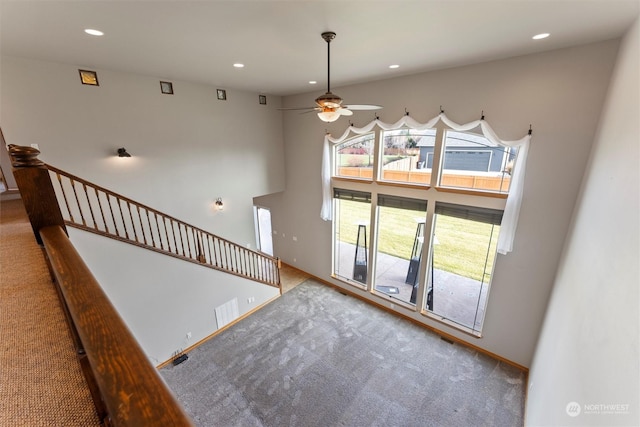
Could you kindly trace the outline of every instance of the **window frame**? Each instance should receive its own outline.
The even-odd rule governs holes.
[[[331,277],[339,281],[356,287],[374,297],[392,302],[397,311],[407,310],[421,314],[425,318],[439,322],[476,337],[482,337],[482,331],[474,331],[431,312],[427,309],[426,298],[428,283],[427,276],[427,267],[431,261],[432,253],[431,249],[436,203],[448,203],[474,207],[504,210],[508,192],[502,193],[474,189],[443,187],[438,185],[443,167],[446,131],[453,130],[441,122],[432,127],[436,130],[434,149],[432,153],[433,161],[429,185],[381,180],[381,161],[384,130],[377,128],[365,134],[358,135],[332,147],[331,157],[335,163],[337,150],[349,141],[367,135],[374,134],[374,172],[371,180],[365,179],[348,178],[336,175],[336,169],[332,167],[331,184],[331,191],[337,187],[349,190],[365,191],[371,194],[368,257],[369,262],[367,282],[363,287],[361,283],[343,279],[335,274],[335,267],[332,262],[332,270]],[[375,290],[376,260],[378,232],[378,209],[377,200],[379,195],[385,195],[419,199],[424,200],[427,205],[422,252],[423,261],[419,272],[419,286],[415,306],[403,302]],[[335,229],[332,229],[332,252],[335,250]],[[486,319],[489,296],[487,294],[487,302],[484,306]],[[499,263],[497,252],[493,268]],[[336,255],[332,253],[333,261]],[[491,281],[488,290],[490,294]]]
[[[371,182],[375,180],[376,176],[376,141],[376,136],[374,130],[363,134],[354,136],[333,147],[332,152],[332,179],[335,178],[346,180],[353,180],[361,182]],[[373,141],[373,145],[371,148],[371,155],[373,158],[373,163],[371,166],[371,178],[357,176],[359,177],[352,176],[338,175],[339,170],[342,166],[339,164],[338,159],[340,147],[357,144],[357,140],[363,140],[370,136]]]
[[[436,144],[441,143],[441,155],[439,159],[439,165],[437,179],[434,185],[439,191],[457,191],[455,192],[465,191],[485,195],[493,194],[493,197],[498,197],[507,198],[511,188],[511,181],[507,191],[477,188],[461,187],[450,185],[443,185],[442,182],[445,170],[444,165],[447,153],[469,151],[482,151],[478,149],[467,150],[461,149],[451,149],[447,150],[446,141],[447,143],[448,133],[468,135],[477,137],[481,137],[488,140],[489,139],[472,131],[473,129],[464,132],[454,130],[450,128],[445,128],[440,139],[436,136]],[[512,162],[514,168],[516,163],[519,151],[517,147],[511,147],[501,144],[495,144],[505,150],[505,155],[509,157],[508,151],[515,149],[516,153],[513,156]],[[504,179],[505,170],[507,165],[505,164],[503,171],[495,173],[502,174],[502,179]],[[493,155],[493,150],[489,149],[490,154],[489,170],[491,166],[491,158]],[[513,174],[513,168],[510,173],[510,181]],[[481,144],[478,142],[472,142],[475,144]]]
[[[434,182],[433,175],[433,168],[431,168],[430,176],[428,182],[424,183],[413,181],[402,181],[398,180],[384,179],[384,163],[380,161],[384,156],[386,133],[398,131],[407,130],[409,134],[416,130],[406,126],[402,126],[395,129],[379,130],[381,129],[376,130],[376,139],[378,142],[376,153],[378,157],[378,161],[376,164],[376,173],[374,176],[374,181],[381,185],[389,185],[410,186],[418,188],[428,188],[432,186]],[[428,131],[435,131],[434,139],[436,140],[434,143],[434,152],[437,141],[437,128],[432,128]],[[412,169],[411,166],[408,172],[409,177]],[[417,146],[412,148],[420,148]],[[425,165],[429,162],[425,161]],[[422,170],[417,168],[414,170]],[[407,135],[410,136],[417,136],[415,135]]]
[[[423,224],[422,225],[422,240],[420,243],[421,250],[418,257],[419,261],[419,267],[422,262],[424,240],[426,219],[428,207],[428,201],[423,198],[408,197],[388,194],[386,192],[377,194],[375,212],[376,219],[371,229],[375,228],[375,237],[373,255],[374,255],[371,276],[373,281],[371,292],[374,294],[383,296],[392,299],[394,303],[408,308],[412,310],[417,310],[419,300],[416,292],[416,301],[411,303],[411,295],[408,302],[398,298],[391,294],[385,294],[381,289],[382,284],[375,283],[378,279],[377,263],[380,256],[389,255],[378,252],[380,240],[381,212],[382,208],[398,209],[406,213],[411,212],[416,224]],[[414,280],[420,283],[419,270]],[[411,267],[411,259],[409,259],[409,270]],[[411,245],[415,246],[416,242],[412,241]],[[406,275],[409,276],[408,270]],[[420,229],[419,225],[416,227]]]
[[[441,221],[445,218],[456,218],[453,220],[474,221],[474,234],[478,231],[478,227],[492,226],[489,235],[483,235],[489,239],[486,248],[484,263],[480,279],[473,277],[459,274],[459,268],[468,269],[470,264],[459,265],[453,271],[440,269],[441,273],[450,276],[445,281],[451,285],[451,276],[460,276],[464,278],[462,287],[467,287],[466,292],[472,281],[477,282],[473,285],[479,285],[476,308],[471,326],[461,323],[461,315],[447,317],[443,316],[441,311],[436,312],[433,308],[429,309],[427,300],[424,310],[433,317],[448,324],[452,324],[474,336],[480,336],[486,315],[486,309],[488,305],[488,298],[494,271],[498,259],[497,246],[498,234],[494,235],[495,231],[494,227],[501,224],[504,211],[500,209],[472,206],[446,202],[436,202],[434,210],[432,236],[436,240],[431,244],[444,245],[442,234],[439,240],[435,238],[439,222],[438,218],[442,217]],[[440,298],[435,298],[436,291],[434,282],[435,278],[432,269],[431,275],[427,275],[425,289],[426,293],[432,292],[431,304]],[[432,246],[430,250],[430,267],[434,268],[437,249]],[[480,329],[476,329],[479,311],[483,311]],[[485,293],[485,303],[479,310],[482,293]],[[479,266],[483,264],[471,264],[471,268]],[[490,279],[485,282],[486,275]],[[490,253],[493,246],[493,253]],[[489,264],[490,269],[486,270]],[[463,233],[468,231],[463,229]],[[458,236],[457,231],[454,236]]]
[[[336,261],[339,256],[337,252],[338,243],[335,238],[341,226],[339,216],[335,214],[338,209],[337,202],[342,200],[355,202],[370,206],[373,204],[372,193],[356,189],[351,189],[332,187],[332,208],[334,215],[334,221],[332,221],[332,272],[331,276],[335,279],[361,289],[367,289],[372,269],[371,261],[367,261],[365,274],[367,278],[365,282],[361,282],[353,278],[349,278],[338,273],[338,269],[341,268]],[[365,228],[365,243],[368,238],[371,243],[372,227],[372,219],[369,215],[369,220],[366,225],[368,232]],[[372,245],[370,242],[367,247],[367,252],[366,256],[367,260],[371,260],[371,249]]]

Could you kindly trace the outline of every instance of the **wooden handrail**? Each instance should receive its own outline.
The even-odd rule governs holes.
[[[46,165],[49,171],[56,176],[52,180],[59,195],[61,210],[66,225],[104,236],[235,275],[280,288],[279,263],[277,258],[246,248],[145,205],[50,165]]]
[[[109,423],[115,426],[188,426],[193,425],[139,345],[60,226],[48,226],[39,230],[51,269],[82,346],[81,350],[86,354],[96,382],[110,418]]]

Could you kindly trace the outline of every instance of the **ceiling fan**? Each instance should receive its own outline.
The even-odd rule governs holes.
[[[377,110],[384,107],[377,105],[358,105],[354,104],[346,105],[342,105],[343,100],[338,95],[331,93],[330,80],[330,43],[336,37],[336,32],[323,32],[321,35],[327,44],[327,92],[315,99],[316,107],[290,108],[285,108],[281,110],[301,110],[318,111],[318,117],[325,122],[331,122],[335,121],[341,116],[349,116],[353,115],[352,110]]]

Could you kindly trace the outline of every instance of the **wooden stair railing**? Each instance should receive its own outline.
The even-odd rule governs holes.
[[[49,226],[39,229],[51,271],[63,301],[66,314],[72,328],[77,354],[89,385],[99,417],[104,424],[116,426],[192,426],[193,424],[147,357],[72,244],[60,226]]]
[[[138,427],[165,426],[193,426],[192,422],[149,360],[68,238],[47,168],[37,157],[39,151],[30,147],[10,146],[14,176],[37,240],[43,246],[50,271],[70,328],[80,366],[85,377],[100,421],[105,426],[134,426]]]
[[[51,174],[54,185],[61,207],[62,214],[66,225],[101,235],[218,270],[276,287],[280,288],[279,259],[246,248],[142,204],[52,166],[46,165]]]

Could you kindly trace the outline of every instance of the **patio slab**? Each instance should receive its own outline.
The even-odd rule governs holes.
[[[482,322],[484,318],[484,309],[489,286],[478,281],[438,269],[434,269],[433,275],[434,291],[432,312],[449,320],[476,330],[481,330]],[[413,286],[405,283],[409,267],[409,260],[380,253],[376,261],[377,275],[374,283],[378,286],[398,287],[399,293],[395,294],[387,293],[392,298],[409,304]],[[355,245],[341,242],[339,249],[339,261],[337,275],[352,280],[355,251]]]

